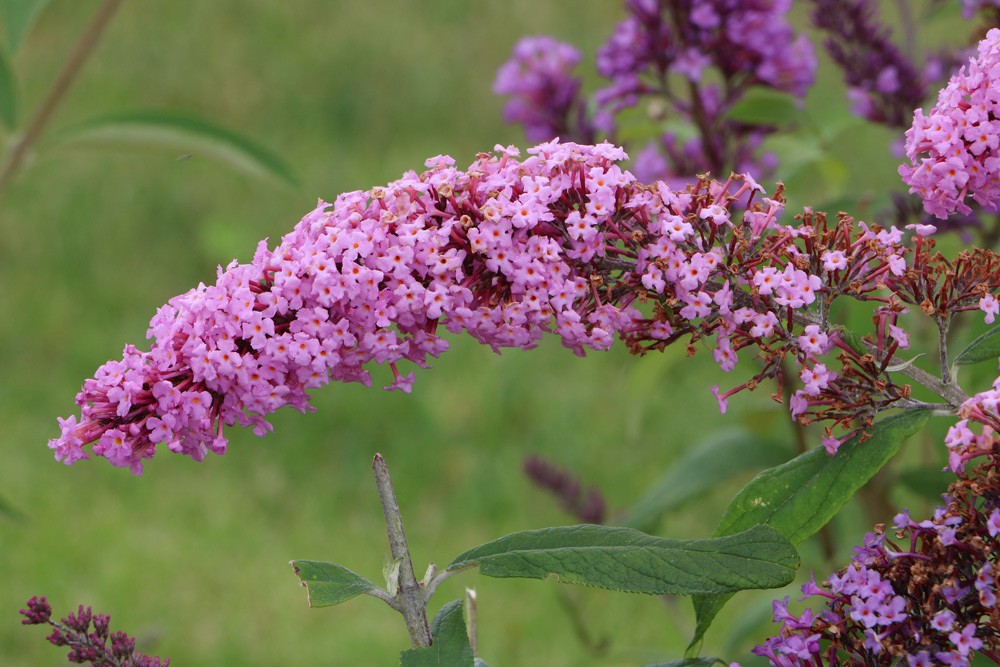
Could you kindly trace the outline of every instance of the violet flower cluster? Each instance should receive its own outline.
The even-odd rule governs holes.
[[[905,510],[894,518],[894,537],[887,536],[882,525],[868,535],[849,565],[819,585],[812,579],[801,588],[805,598],[820,601],[819,609],[806,609],[797,617],[788,610],[788,598],[774,601],[774,621],[781,624],[781,632],[753,650],[755,654],[767,657],[775,666],[899,665],[904,658],[909,667],[940,665],[967,667],[977,651],[994,662],[1000,662],[1000,610],[997,605],[1000,516],[1000,461],[994,444],[991,454],[969,474],[961,473],[930,520],[915,522]]]
[[[906,154],[910,163],[899,166],[899,173],[910,188],[910,192],[920,196],[927,211],[942,219],[956,211],[967,215],[972,210],[965,201],[968,196],[982,206],[993,208],[1000,204],[1000,85],[1000,29],[993,28],[979,45],[978,54],[968,65],[953,76],[946,87],[940,91],[937,103],[927,116],[918,108],[915,112],[912,126],[906,133]]]
[[[594,117],[585,116],[583,102],[576,97],[581,83],[568,72],[579,60],[579,52],[572,46],[548,38],[528,37],[515,46],[513,59],[499,69],[494,91],[512,97],[506,108],[506,118],[523,124],[529,139],[569,138],[591,140],[596,130],[615,140],[618,114],[646,99],[658,120],[672,111],[697,131],[697,138],[686,139],[667,131],[637,153],[633,169],[640,181],[685,178],[707,171],[722,175],[730,170],[759,172],[763,164],[756,150],[772,126],[737,122],[726,115],[751,87],[760,86],[790,93],[801,98],[813,82],[816,64],[812,48],[804,35],[796,36],[786,18],[792,2],[735,2],[731,0],[627,0],[628,17],[618,24],[597,55],[596,71],[610,82],[593,95]]]
[[[940,68],[936,60],[932,60],[922,71],[898,49],[891,39],[891,31],[878,21],[879,3],[868,0],[814,0],[813,23],[828,34],[824,45],[834,62],[842,69],[848,88],[848,95],[853,113],[870,121],[894,127],[905,128],[910,124],[913,110],[921,105]]]
[[[497,72],[493,87],[494,93],[510,97],[503,110],[504,119],[508,122],[522,125],[528,140],[532,142],[546,141],[555,137],[585,143],[593,143],[593,134],[587,117],[585,100],[580,96],[581,80],[570,73],[581,60],[581,53],[571,45],[546,36],[525,37],[516,44],[511,58]]]
[[[80,664],[91,664],[95,667],[168,667],[170,660],[147,656],[135,650],[135,639],[124,632],[110,632],[110,617],[106,614],[94,614],[92,608],[80,606],[77,612],[68,614],[58,622],[52,620],[52,609],[45,597],[32,597],[21,611],[23,625],[50,625],[53,629],[47,639],[52,645],[70,648],[67,657],[69,662]]]

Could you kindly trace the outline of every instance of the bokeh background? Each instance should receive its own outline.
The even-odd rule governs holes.
[[[391,665],[408,641],[397,615],[372,597],[328,609],[310,610],[287,561],[294,559],[334,560],[378,582],[387,542],[369,467],[373,453],[383,452],[393,473],[418,571],[504,533],[572,521],[520,473],[524,456],[537,452],[603,490],[613,513],[633,504],[679,455],[721,428],[740,427],[790,440],[788,421],[763,391],[741,395],[721,417],[707,386],[727,382],[704,350],[687,360],[683,346],[639,360],[619,349],[581,361],[551,340],[529,353],[492,351],[460,338],[430,371],[420,371],[412,396],[338,384],[314,393],[315,415],[281,411],[265,440],[233,429],[229,454],[199,463],[167,453],[157,456],[138,478],[99,459],[66,467],[54,461],[45,441],[57,434],[56,417],[70,415],[82,380],[129,342],[142,345],[148,319],[168,298],[214,278],[217,265],[249,260],[259,238],[275,241],[322,197],[382,184],[444,152],[464,164],[497,143],[525,145],[518,128],[505,125],[490,87],[496,70],[520,36],[545,33],[573,42],[585,53],[584,75],[592,76],[593,55],[623,11],[618,3],[553,0],[367,2],[216,0],[211,2],[125,3],[52,124],[52,130],[108,112],[165,109],[189,113],[252,137],[292,164],[301,186],[261,181],[192,153],[71,149],[43,142],[0,202],[0,495],[14,510],[0,516],[0,664],[9,667],[65,664],[64,653],[44,642],[41,628],[21,628],[17,611],[30,595],[45,594],[61,614],[82,603],[111,614],[114,626],[138,634],[142,648],[181,665]],[[471,573],[454,578],[439,590],[432,611],[473,585],[479,591],[480,653],[492,666],[636,665],[679,657],[694,626],[688,602],[565,588],[552,581],[490,580]],[[886,133],[849,120],[838,75],[826,67],[804,113],[828,129],[826,158],[800,179],[817,207],[849,198],[869,213],[888,189],[899,187]],[[23,115],[37,107],[98,1],[53,1],[14,58]],[[706,640],[705,652],[739,660],[766,631],[772,593],[740,595]],[[706,537],[746,475],[727,482],[698,503],[663,519],[659,533],[675,537]],[[840,563],[871,521],[853,504],[835,522]],[[814,545],[802,548],[806,562],[820,562]],[[926,504],[902,490],[900,503]],[[386,384],[389,372],[380,369],[374,385]]]

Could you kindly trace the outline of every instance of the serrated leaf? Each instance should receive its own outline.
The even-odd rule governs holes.
[[[794,98],[789,94],[763,88],[750,88],[746,93],[729,111],[726,115],[731,120],[747,124],[760,125],[787,125],[801,119],[802,113]]]
[[[17,124],[17,114],[18,92],[16,82],[6,54],[0,48],[0,121],[9,130],[13,130]]]
[[[338,564],[318,561],[299,560],[290,562],[296,575],[307,589],[309,605],[313,607],[322,607],[335,605],[374,589],[375,585],[365,578]]]
[[[49,0],[0,0],[0,17],[5,27],[5,34],[9,53],[15,53],[46,5]]]
[[[789,456],[789,449],[777,442],[744,430],[726,432],[712,436],[680,457],[670,469],[627,513],[620,524],[648,532],[653,530],[665,514],[715,488],[731,476],[750,469],[775,466],[787,460]]]
[[[475,662],[472,649],[467,634],[462,608],[462,600],[455,600],[448,603],[440,610],[431,623],[432,645],[427,648],[413,649],[402,652],[400,656],[400,667],[474,667]]]
[[[492,577],[545,578],[554,574],[562,582],[633,593],[664,594],[722,593],[748,589],[771,588],[784,585],[792,579],[799,562],[798,555],[785,538],[769,527],[756,526],[738,535],[702,540],[683,540],[655,537],[630,528],[590,525],[576,525],[515,533],[467,551],[452,562],[449,569],[478,565],[481,573]]]
[[[697,658],[688,658],[671,661],[652,664],[644,667],[711,667],[716,664],[726,664],[723,660],[713,657],[701,657]]]
[[[886,418],[873,425],[870,439],[862,444],[857,435],[843,444],[835,456],[830,456],[821,448],[813,449],[780,466],[764,471],[745,486],[731,502],[714,535],[725,535],[745,529],[747,525],[765,524],[774,528],[793,545],[798,545],[825,525],[843,506],[899,449],[903,441],[923,427],[930,415],[929,411],[912,411]],[[693,599],[697,618],[697,626],[691,647],[699,642],[717,613],[731,596],[697,596]]]
[[[954,363],[957,365],[968,365],[990,360],[996,361],[1000,356],[1000,325],[992,328],[971,342],[955,359]]]
[[[955,480],[955,475],[944,471],[940,468],[915,468],[904,471],[899,474],[899,481],[906,488],[934,502],[941,502],[941,495],[945,493],[950,483]]]
[[[276,154],[241,135],[196,118],[168,112],[131,112],[92,119],[60,130],[52,135],[52,143],[60,145],[139,147],[166,150],[179,155],[205,157],[262,179],[276,179],[295,186],[297,180],[292,171]]]

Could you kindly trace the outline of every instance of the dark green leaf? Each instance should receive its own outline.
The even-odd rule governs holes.
[[[995,362],[1000,356],[1000,325],[992,328],[971,342],[955,359],[954,363],[957,365],[968,365],[990,360]]]
[[[727,115],[729,119],[747,124],[768,125],[784,125],[796,122],[803,116],[795,100],[791,95],[768,89],[757,87],[749,89],[746,93],[729,111]]]
[[[779,587],[791,581],[799,561],[795,550],[772,528],[756,526],[740,534],[714,539],[689,541],[655,537],[629,528],[589,525],[580,525],[515,533],[470,550],[454,560],[448,569],[477,565],[483,575],[495,577],[543,578],[555,574],[560,581],[619,591],[652,594],[724,593],[747,589]]]
[[[0,121],[9,130],[13,130],[17,123],[17,85],[6,54],[0,48]]]
[[[307,589],[310,607],[322,607],[335,605],[367,592],[375,588],[374,583],[338,564],[318,561],[299,560],[290,562],[296,574]]]
[[[750,469],[776,466],[789,458],[789,450],[777,442],[746,431],[729,431],[712,437],[685,453],[655,485],[630,509],[621,523],[625,526],[649,532],[657,526],[662,516],[716,487],[731,476]]]
[[[869,441],[862,443],[857,436],[844,443],[835,456],[830,456],[821,448],[816,448],[782,465],[763,472],[744,487],[733,500],[716,530],[715,535],[728,535],[754,524],[765,524],[774,528],[794,545],[798,545],[825,525],[843,506],[898,450],[902,442],[925,425],[930,413],[926,411],[915,411],[892,416],[874,423]],[[731,596],[695,596],[694,603],[698,622],[692,646],[698,643],[717,613]]]
[[[715,535],[730,535],[758,524],[766,524],[774,528],[794,545],[798,545],[825,525],[840,509],[898,450],[902,442],[925,424],[931,413],[924,411],[912,411],[886,418],[873,425],[870,439],[862,444],[858,435],[843,444],[835,456],[829,456],[823,448],[815,448],[778,467],[764,471],[742,489],[733,500],[716,529]]]
[[[169,112],[131,112],[92,119],[60,130],[51,138],[54,143],[64,145],[138,147],[165,150],[182,157],[191,156],[208,158],[260,178],[280,180],[295,185],[297,180],[292,171],[278,156],[243,136],[196,118]]]
[[[463,600],[456,600],[446,604],[438,613],[431,623],[432,644],[429,648],[413,649],[402,652],[400,656],[401,667],[474,667],[474,659],[466,628],[462,609]]]
[[[934,502],[940,502],[941,496],[947,489],[950,483],[955,480],[955,475],[938,468],[913,468],[900,473],[899,480],[904,487]]]
[[[4,24],[8,49],[11,54],[15,53],[37,18],[48,3],[48,0],[0,0],[0,20]]]

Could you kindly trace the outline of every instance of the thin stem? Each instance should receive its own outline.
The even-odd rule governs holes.
[[[402,614],[414,648],[430,647],[432,642],[426,611],[427,598],[416,579],[408,546],[404,533],[401,515],[386,464],[381,454],[376,454],[373,463],[373,471],[384,514],[391,556],[400,563],[398,591],[390,605]]]
[[[946,384],[951,384],[953,380],[948,357],[948,333],[951,320],[951,316],[935,318],[939,334],[938,345],[939,355],[939,359],[942,381]]]
[[[0,167],[0,192],[2,192],[22,164],[29,150],[41,135],[52,116],[63,100],[89,56],[90,56],[123,0],[105,0],[91,20],[78,41],[45,99],[29,122],[23,134],[14,143]]]

